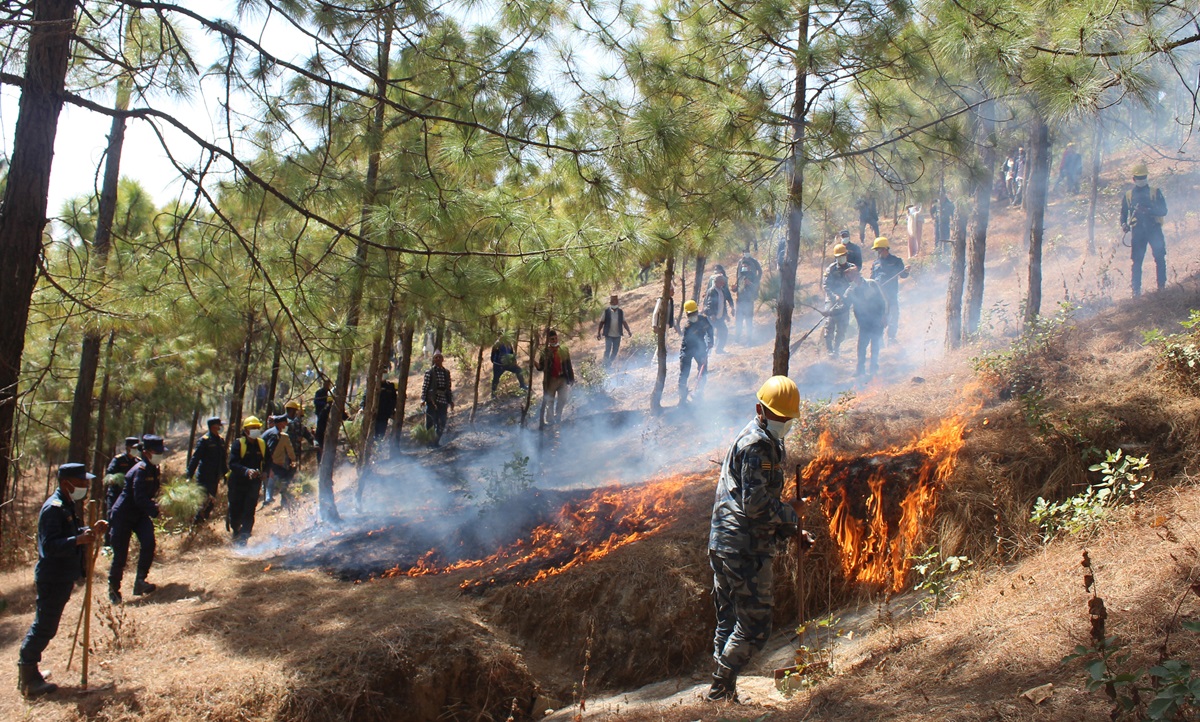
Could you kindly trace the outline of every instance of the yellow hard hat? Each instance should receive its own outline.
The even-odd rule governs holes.
[[[263,427],[263,423],[255,416],[251,415],[242,421],[242,429],[259,429]]]
[[[847,255],[848,251],[847,247],[843,243],[839,243],[834,246],[833,251],[833,256]]]
[[[285,405],[285,409],[294,409],[298,411],[302,410],[302,405],[299,401],[295,400],[289,400]]]
[[[786,418],[796,418],[799,414],[799,392],[795,383],[789,378],[785,376],[773,376],[764,383],[757,393],[758,400],[775,415]]]
[[[690,314],[698,311],[698,306],[695,300],[688,299],[684,304],[683,309],[686,314]]]
[[[1139,176],[1148,176],[1148,171],[1146,163],[1140,162],[1131,167],[1131,175],[1136,177]]]
[[[872,249],[890,249],[890,245],[888,239],[885,237],[877,237],[873,244]]]

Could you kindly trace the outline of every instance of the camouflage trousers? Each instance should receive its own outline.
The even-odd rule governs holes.
[[[714,597],[717,621],[714,643],[714,657],[719,669],[728,669],[736,676],[753,656],[765,646],[770,635],[773,600],[773,580],[772,557],[764,555],[726,556],[710,550],[709,556],[714,575]]]

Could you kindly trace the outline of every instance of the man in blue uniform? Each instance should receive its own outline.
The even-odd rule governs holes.
[[[95,478],[79,463],[68,463],[59,467],[57,475],[59,487],[44,504],[39,514],[37,537],[38,561],[33,574],[37,596],[35,618],[20,648],[18,667],[18,689],[24,697],[33,697],[57,691],[57,686],[45,680],[39,669],[42,653],[56,634],[63,611],[71,595],[75,582],[83,576],[85,555],[89,545],[107,530],[107,522],[99,520],[94,529],[83,526],[77,518],[75,504],[86,496],[90,480]]]
[[[105,493],[104,506],[105,518],[111,520],[111,511],[125,483],[125,476],[139,461],[137,454],[140,444],[139,437],[134,436],[125,438],[125,452],[112,458],[105,471]],[[106,539],[106,545],[111,546],[111,539]]]
[[[709,352],[714,344],[714,329],[706,317],[701,314],[695,301],[688,299],[683,306],[687,319],[683,327],[680,354],[680,373],[678,387],[680,404],[686,404],[688,399],[688,383],[693,362],[696,364],[698,379],[696,391],[698,397],[704,388]]]
[[[217,495],[220,481],[227,472],[224,441],[221,435],[223,423],[219,417],[209,417],[207,421],[208,432],[199,439],[187,466],[186,475],[189,480],[195,480],[207,492],[207,498],[193,520],[193,524],[199,524],[207,520],[213,508],[214,500]]]
[[[736,678],[752,657],[765,646],[770,634],[773,599],[772,561],[780,541],[798,534],[798,516],[793,506],[781,500],[786,462],[784,440],[799,411],[799,393],[795,383],[785,376],[775,376],[767,380],[757,393],[756,415],[740,433],[725,456],[717,486],[711,522],[709,556],[714,575],[714,594],[717,622],[713,649],[716,668],[707,698],[711,701],[736,701]],[[804,531],[801,545],[811,544],[811,537]]]
[[[122,602],[121,588],[131,537],[136,534],[140,547],[133,593],[138,596],[153,592],[157,586],[146,581],[154,559],[156,545],[153,521],[159,514],[157,499],[161,484],[160,469],[152,460],[166,452],[162,437],[144,434],[141,441],[142,459],[126,474],[126,482],[113,507],[111,516],[113,557],[109,577],[109,598],[114,605]]]

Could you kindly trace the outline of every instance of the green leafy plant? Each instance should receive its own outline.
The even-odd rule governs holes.
[[[1047,543],[1062,533],[1074,534],[1093,527],[1106,518],[1112,509],[1135,499],[1137,493],[1150,480],[1148,456],[1138,457],[1128,456],[1119,450],[1105,452],[1105,460],[1089,467],[1089,471],[1102,473],[1102,481],[1089,486],[1085,491],[1059,502],[1050,502],[1041,497],[1036,500],[1030,520],[1039,526],[1043,542]]]
[[[157,499],[160,512],[160,522],[169,531],[173,527],[177,529],[189,524],[206,501],[207,493],[200,485],[184,477],[180,477],[164,484]]]
[[[423,424],[418,424],[411,429],[410,436],[414,442],[423,445],[431,443],[435,440],[437,436],[435,428],[427,427]]]
[[[512,458],[499,469],[487,469],[482,473],[484,500],[485,507],[496,507],[519,495],[523,494],[532,488],[535,480],[529,468],[530,457],[514,452]]]
[[[987,352],[971,360],[978,376],[998,389],[1002,400],[1040,392],[1042,383],[1050,364],[1060,361],[1063,356],[1061,340],[1069,329],[1076,307],[1068,302],[1061,302],[1057,313],[1051,316],[1040,316],[1027,326],[1024,331],[1007,349]]]
[[[1179,323],[1188,331],[1177,334],[1165,334],[1157,328],[1143,333],[1143,345],[1160,347],[1160,365],[1168,377],[1195,392],[1200,392],[1200,310],[1192,309],[1188,319]]]
[[[1166,657],[1167,641],[1161,645],[1159,662],[1148,669],[1131,665],[1133,655],[1124,639],[1106,634],[1108,612],[1103,599],[1098,596],[1094,571],[1089,554],[1083,552],[1084,584],[1091,595],[1088,601],[1088,609],[1091,622],[1091,645],[1077,645],[1073,653],[1063,658],[1063,664],[1081,659],[1086,675],[1085,688],[1090,692],[1103,692],[1113,704],[1111,720],[1193,720],[1200,716],[1200,676],[1196,675],[1190,662]],[[1200,633],[1200,621],[1184,620],[1179,625],[1186,632]],[[1195,649],[1195,643],[1186,646]]]
[[[913,563],[912,569],[920,578],[913,589],[928,595],[921,600],[921,606],[924,611],[937,610],[945,603],[956,601],[960,596],[954,589],[957,579],[965,569],[974,563],[967,556],[953,556],[943,557],[937,547],[931,546],[923,554],[910,556]]]

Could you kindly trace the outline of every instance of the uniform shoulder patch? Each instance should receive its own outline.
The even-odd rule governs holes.
[[[55,507],[62,507],[63,503],[61,499],[56,497],[49,500],[50,506]]]

